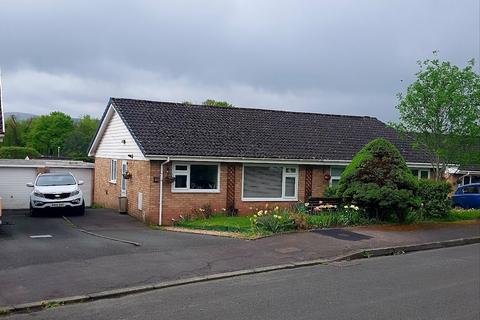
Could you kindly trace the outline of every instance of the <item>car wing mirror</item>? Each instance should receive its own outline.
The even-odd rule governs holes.
[[[84,181],[80,180],[78,181],[78,185],[83,185],[84,183]]]
[[[30,182],[25,185],[28,187],[34,187],[34,184]]]

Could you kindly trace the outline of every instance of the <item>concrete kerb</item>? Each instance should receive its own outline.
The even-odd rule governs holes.
[[[402,246],[378,248],[362,250],[330,259],[318,259],[306,261],[294,262],[285,264],[248,269],[208,275],[162,282],[158,283],[117,289],[84,295],[73,296],[10,306],[0,307],[0,317],[14,313],[27,313],[65,305],[119,297],[133,294],[203,282],[223,279],[268,272],[326,264],[334,262],[345,261],[375,257],[402,254],[411,252],[436,249],[480,243],[480,237],[458,239]]]

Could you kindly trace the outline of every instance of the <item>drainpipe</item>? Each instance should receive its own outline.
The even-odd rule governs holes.
[[[163,174],[164,165],[170,162],[170,157],[167,157],[167,160],[161,163],[160,170],[160,191],[159,210],[159,225],[162,225],[163,204],[163,190],[164,172]]]

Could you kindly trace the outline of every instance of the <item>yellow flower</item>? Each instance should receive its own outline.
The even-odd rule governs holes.
[[[280,210],[279,209],[279,207],[277,206],[273,209],[276,211]]]

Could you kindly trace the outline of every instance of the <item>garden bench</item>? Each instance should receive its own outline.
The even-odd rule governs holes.
[[[329,197],[331,198],[323,197],[310,197],[308,201],[307,212],[311,213],[313,212],[315,207],[317,207],[321,205],[333,205],[340,206],[342,202],[340,198],[335,198]]]

